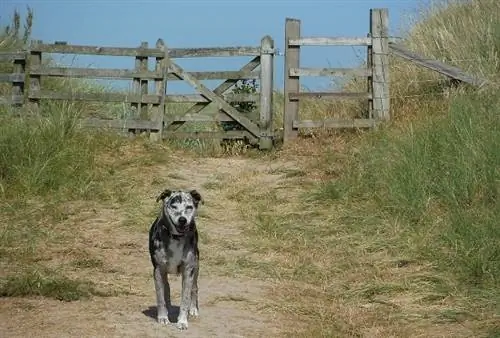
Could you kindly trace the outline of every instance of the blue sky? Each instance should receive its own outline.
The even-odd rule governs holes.
[[[0,22],[5,25],[15,8],[24,13],[29,5],[35,12],[33,38],[46,42],[65,41],[71,44],[128,47],[138,46],[142,40],[153,46],[160,36],[169,47],[207,47],[243,45],[258,46],[263,35],[270,35],[275,41],[275,45],[280,51],[284,51],[284,25],[286,16],[302,20],[302,36],[341,36],[364,37],[368,32],[369,8],[389,8],[390,34],[399,36],[409,17],[424,0],[234,0],[133,0],[33,0],[29,1],[13,0],[0,0]],[[301,67],[354,67],[362,61],[366,53],[364,48],[346,47],[304,47],[301,57]],[[177,60],[178,64],[188,70],[197,71],[226,70],[237,70],[251,59],[245,57],[229,58],[202,58]],[[60,62],[100,68],[133,68],[134,58],[90,56],[76,58],[66,55]],[[331,80],[327,78],[301,78],[301,84],[312,90],[324,90],[331,86]],[[283,88],[283,56],[276,56],[275,61],[275,88]],[[189,86],[178,83],[169,86],[169,93],[193,93]],[[213,87],[221,81],[205,81],[206,86]],[[119,85],[128,87],[128,82]]]

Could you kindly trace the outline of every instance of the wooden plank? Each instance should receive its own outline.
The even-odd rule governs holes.
[[[171,94],[166,96],[166,102],[177,103],[187,102],[190,103],[210,103],[211,101],[205,97],[199,94],[179,94],[175,95]],[[244,94],[230,94],[222,95],[225,101],[232,102],[255,102],[259,101],[260,94],[248,94],[242,93]],[[202,106],[206,108],[206,104]]]
[[[164,122],[164,117],[166,108],[165,103],[165,98],[167,87],[167,77],[169,62],[167,47],[161,38],[156,41],[156,48],[160,49],[164,51],[164,57],[157,57],[155,65],[155,72],[162,73],[162,79],[155,79],[155,94],[161,97],[159,105],[152,105],[151,120],[159,126],[157,132],[150,133],[150,141],[155,142],[161,141],[163,132]]]
[[[31,48],[31,51],[47,53],[70,54],[97,55],[120,56],[145,57],[164,57],[163,51],[157,48],[117,47],[94,46],[88,45],[51,44],[50,44],[40,44]],[[241,56],[255,56],[260,55],[260,47],[236,46],[234,47],[214,47],[192,48],[176,48],[168,50],[170,58],[216,57]]]
[[[295,128],[330,128],[334,129],[349,128],[370,128],[375,125],[375,121],[370,119],[354,119],[350,120],[346,119],[347,120],[335,119],[326,119],[321,121],[306,120],[294,121],[293,123]]]
[[[79,101],[90,101],[113,102],[139,103],[140,102],[148,104],[159,104],[161,97],[157,95],[146,95],[134,94],[112,93],[89,93],[67,92],[55,92],[43,90],[41,91],[30,91],[28,94],[29,99],[37,99],[35,100],[44,99],[60,100]]]
[[[302,37],[300,38],[292,38],[288,39],[288,46],[343,46],[348,45],[367,46],[371,45],[372,42],[370,38],[344,37]]]
[[[164,56],[163,51],[155,48],[125,47],[106,47],[86,45],[45,44],[41,43],[30,47],[31,52],[33,52],[67,54],[94,55],[121,56],[144,57],[160,57]]]
[[[26,58],[26,54],[23,52],[0,52],[0,60],[1,62],[5,62],[17,60],[25,60]]]
[[[218,95],[223,95],[227,91],[233,87],[237,80],[233,79],[228,79],[215,88],[213,92]],[[203,102],[199,102],[194,105],[186,111],[186,114],[193,114],[200,113],[204,109],[209,107],[212,103],[207,105],[207,104]],[[254,71],[260,64],[260,56],[254,58],[239,70],[242,71]],[[183,122],[176,122],[165,127],[169,130],[175,130],[179,128],[183,125]],[[252,102],[250,101],[244,101],[243,99],[239,99],[236,101],[243,102]],[[231,102],[229,98],[226,95],[225,100]],[[202,98],[206,101],[208,101],[203,96]]]
[[[170,65],[170,69],[192,86],[204,96],[215,104],[216,104],[218,108],[222,110],[231,117],[237,122],[244,128],[257,138],[258,138],[260,132],[258,127],[249,119],[239,112],[221,97],[209,89],[207,87],[184,71],[181,67],[176,64],[172,62]]]
[[[298,134],[298,129],[293,127],[293,121],[299,119],[299,101],[291,99],[291,95],[299,93],[300,89],[300,81],[299,77],[290,75],[290,69],[296,69],[300,67],[300,45],[294,45],[286,44],[285,49],[284,74],[285,74],[284,92],[284,96],[283,139],[284,145],[290,140],[297,138]],[[285,41],[287,41],[300,38],[301,20],[290,18],[286,18],[285,31]]]
[[[148,105],[141,102],[139,105],[139,109],[138,113],[139,119],[147,119],[149,114],[149,109]],[[148,80],[146,79],[140,78],[140,94],[144,96],[148,94]],[[141,72],[144,72],[148,70],[148,57],[137,57],[140,61],[139,69],[137,69]],[[147,49],[148,47],[148,42],[142,42],[141,44],[141,48],[143,49]]]
[[[341,99],[371,99],[371,94],[366,92],[302,92],[298,93],[289,93],[290,100],[298,100],[301,98],[328,99],[334,99],[332,100]]]
[[[194,48],[179,48],[169,49],[169,58],[184,58],[207,57],[220,57],[243,56],[256,56],[260,55],[260,47],[237,46],[233,47],[216,47]]]
[[[364,76],[366,77],[371,75],[371,69],[361,68],[362,69],[348,68],[291,68],[289,71],[289,76],[360,76]]]
[[[84,68],[52,67],[41,67],[43,68],[33,69],[29,73],[36,75],[81,78],[107,78],[126,79],[139,78],[147,80],[159,80],[163,79],[163,74],[155,71],[138,71],[130,69],[106,69]],[[206,71],[204,72],[188,72],[198,80],[238,79],[259,79],[259,72],[247,71]],[[179,78],[174,74],[170,72],[167,77],[167,80],[179,80]]]
[[[388,44],[388,13],[387,9],[370,9],[370,31],[372,39],[372,85],[373,107],[373,113],[375,118],[381,120],[388,120],[390,117],[389,75],[389,61],[388,57],[389,53]]]
[[[29,82],[28,93],[36,93],[40,91],[42,83],[41,80],[41,76],[37,75],[29,74],[29,70],[32,68],[36,68],[41,67],[42,63],[42,53],[38,51],[31,50],[29,54],[29,58],[28,63],[29,67],[28,71],[29,77]],[[40,108],[40,100],[36,98],[30,98],[28,104],[29,108],[36,113],[38,113]],[[35,48],[42,43],[40,40],[32,40],[29,48]]]
[[[260,130],[259,145],[259,149],[264,150],[272,149],[273,143],[273,124],[272,126],[273,118],[273,88],[274,66],[274,53],[270,52],[263,52],[274,50],[274,40],[268,35],[261,39],[261,47],[262,55],[261,53],[260,82],[260,101],[259,124]]]
[[[85,119],[81,119],[78,124],[83,127],[101,128],[112,129],[119,129],[123,130],[134,129],[145,129],[154,131],[159,129],[158,123],[152,121],[146,120],[109,120],[94,118],[89,118]]]
[[[195,114],[175,115],[171,115],[167,114],[165,117],[165,122],[208,122],[230,121],[234,121],[232,118],[223,113],[220,112],[214,115]]]
[[[24,82],[25,80],[25,74],[21,73],[12,73],[8,74],[2,73],[0,75],[0,82],[5,82],[9,83],[14,82]]]
[[[163,137],[165,139],[243,139],[247,138],[251,139],[255,138],[251,134],[246,131],[236,131],[214,132],[179,132],[175,131],[177,132],[165,133]]]
[[[450,78],[458,80],[478,87],[482,86],[488,82],[486,79],[468,74],[462,70],[456,67],[448,65],[444,63],[437,60],[430,60],[409,50],[402,46],[394,43],[390,43],[389,48],[392,54],[400,57],[410,61],[416,64],[426,68],[437,72]]]
[[[3,105],[20,105],[24,103],[24,96],[20,95],[13,95],[9,96],[0,96],[0,104]]]

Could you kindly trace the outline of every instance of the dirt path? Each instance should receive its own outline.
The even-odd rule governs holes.
[[[99,269],[84,270],[73,269],[74,276],[90,278],[102,287],[110,286],[124,290],[129,293],[111,297],[94,297],[89,300],[63,302],[42,298],[0,298],[0,337],[23,337],[32,335],[47,337],[161,337],[274,337],[282,327],[276,314],[266,306],[268,294],[272,287],[272,283],[243,277],[224,262],[224,258],[244,254],[237,244],[245,240],[240,230],[247,225],[239,213],[239,205],[224,188],[224,179],[241,175],[268,184],[280,178],[272,173],[271,162],[259,159],[249,159],[173,158],[167,169],[157,165],[141,172],[145,181],[154,182],[149,186],[139,188],[137,197],[141,214],[136,219],[142,224],[128,227],[124,226],[129,211],[118,208],[100,208],[96,206],[91,210],[81,211],[67,220],[67,224],[78,224],[80,234],[72,245],[74,250],[81,249],[93,257],[98,257],[103,263]],[[153,195],[167,186],[172,187],[199,189],[206,202],[200,215],[199,224],[201,239],[200,249],[202,257],[200,277],[200,318],[190,321],[189,330],[181,333],[172,326],[160,326],[155,320],[154,292],[147,246],[147,230],[152,219],[151,213],[159,206],[154,204]],[[179,305],[180,277],[171,277],[173,305]],[[65,264],[63,257],[55,265]],[[283,165],[272,161],[274,167]],[[176,313],[172,313],[172,319],[176,320]]]

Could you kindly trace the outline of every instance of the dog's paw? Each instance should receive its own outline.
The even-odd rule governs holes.
[[[157,317],[157,321],[159,324],[166,325],[170,324],[170,322],[168,318],[168,315],[161,315],[160,317],[160,315]]]
[[[179,330],[187,330],[188,328],[188,322],[186,321],[178,321],[176,325]]]
[[[189,314],[190,316],[195,318],[199,316],[199,312],[198,308],[194,307],[189,309]]]

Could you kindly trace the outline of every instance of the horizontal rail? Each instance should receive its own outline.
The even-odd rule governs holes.
[[[165,55],[161,49],[155,48],[125,47],[107,47],[79,45],[57,44],[45,44],[35,44],[30,47],[31,52],[38,52],[64,54],[78,54],[95,55],[118,56],[149,57],[164,57]],[[260,47],[236,46],[238,47],[221,47],[189,48],[176,48],[168,49],[168,56],[171,58],[209,57],[245,56],[258,56],[261,52]]]
[[[372,99],[372,94],[367,92],[302,92],[298,93],[289,93],[288,95],[290,100],[298,100],[301,98],[329,99]]]
[[[147,95],[120,93],[81,93],[55,92],[42,90],[37,92],[29,92],[29,99],[46,99],[59,100],[82,101],[120,102],[156,104],[160,104],[161,95]],[[189,94],[185,95],[165,95],[165,102],[176,103],[208,103],[212,101],[199,94]],[[254,102],[259,100],[260,94],[228,94],[223,96],[224,99],[229,102]]]
[[[29,92],[29,99],[48,99],[59,100],[82,101],[90,101],[113,102],[128,102],[137,103],[156,104],[160,104],[160,95],[155,95],[125,94],[121,93],[76,93],[44,91]]]
[[[164,119],[166,124],[176,122],[209,122],[230,121],[234,121],[234,119],[222,113],[217,113],[219,114],[213,115],[195,114],[173,115],[166,115]]]
[[[357,76],[363,76],[367,77],[372,75],[371,69],[339,68],[291,68],[289,71],[289,76],[344,76],[348,75]]]
[[[255,139],[249,132],[241,130],[243,131],[235,131],[213,132],[171,132],[165,131],[163,135],[163,139],[189,139],[187,138],[194,139],[244,139],[246,138],[251,139]]]
[[[347,46],[369,46],[373,43],[371,38],[364,38],[342,37],[303,37],[298,39],[289,39],[288,44],[290,46]]]
[[[109,120],[94,118],[88,118],[86,119],[81,119],[78,124],[83,127],[101,128],[114,129],[147,129],[155,131],[159,130],[159,123],[147,120]]]
[[[185,102],[194,103],[207,103],[212,102],[203,96],[199,94],[179,94],[177,95],[165,95],[165,102],[176,103],[181,103]],[[259,94],[227,94],[222,96],[225,101],[232,102],[255,102],[259,100],[260,96]]]
[[[60,77],[89,78],[106,78],[127,79],[138,78],[150,80],[162,80],[164,75],[160,72],[150,71],[140,71],[125,69],[106,69],[84,68],[54,67],[45,67],[41,68],[34,68],[30,70],[30,74],[47,76]],[[190,72],[190,74],[200,80],[234,79],[259,79],[259,71],[209,71],[207,72]],[[177,76],[170,72],[166,80],[180,80]]]
[[[337,128],[339,129],[344,128],[370,128],[375,126],[375,121],[370,119],[354,119],[350,120],[330,119],[324,119],[326,120],[319,121],[307,120],[293,121],[293,128]]]
[[[0,52],[0,61],[8,61],[19,60],[23,60],[26,58],[26,54],[23,52]]]
[[[6,74],[2,73],[1,75],[0,73],[0,82],[25,82],[25,74],[21,73],[14,73]]]
[[[19,95],[15,95],[17,96],[0,96],[0,105],[6,105],[19,104],[23,104],[24,102],[24,97]]]

